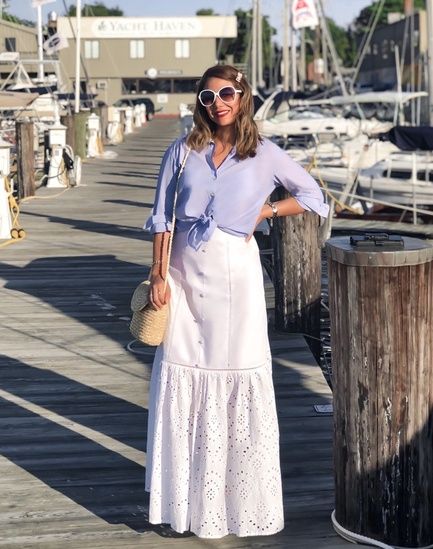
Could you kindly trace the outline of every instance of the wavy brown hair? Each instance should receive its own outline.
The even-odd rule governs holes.
[[[193,117],[194,121],[194,127],[187,139],[187,145],[194,150],[202,150],[212,139],[218,126],[208,115],[206,108],[202,106],[198,98],[199,93],[206,87],[206,83],[209,78],[215,77],[230,81],[235,88],[241,90],[239,111],[235,120],[235,142],[237,157],[242,160],[246,158],[255,156],[257,147],[260,140],[258,129],[253,119],[253,98],[251,89],[243,73],[239,83],[235,80],[239,72],[235,67],[228,65],[215,65],[206,70],[198,83],[195,108]]]

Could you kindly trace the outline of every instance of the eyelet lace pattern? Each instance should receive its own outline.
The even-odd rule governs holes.
[[[149,519],[151,523],[167,523],[178,532],[190,531],[203,538],[218,538],[231,533],[240,536],[267,535],[276,533],[284,527],[279,452],[279,434],[270,361],[261,366],[247,370],[209,370],[189,367],[163,361],[153,367],[150,392],[148,441],[146,471],[146,490],[150,492]]]

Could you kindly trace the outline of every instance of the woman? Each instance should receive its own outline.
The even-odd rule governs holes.
[[[326,218],[328,208],[315,181],[272,142],[261,138],[252,117],[252,92],[244,76],[234,67],[217,65],[206,70],[199,83],[194,118],[195,127],[187,138],[178,139],[168,148],[162,162],[153,211],[144,228],[154,233],[154,257],[151,273],[151,302],[156,309],[169,302],[170,318],[163,344],[157,348],[151,379],[146,477],[146,490],[150,492],[150,523],[168,523],[178,532],[190,530],[200,537],[217,538],[232,533],[241,536],[273,534],[284,528],[279,451],[279,436],[272,376],[262,272],[257,244],[252,236],[255,227],[261,220],[275,216],[295,215],[310,209]],[[166,293],[163,286],[177,172],[189,151],[180,179],[176,211],[176,225]],[[286,187],[293,197],[272,204],[266,200],[277,184]]]

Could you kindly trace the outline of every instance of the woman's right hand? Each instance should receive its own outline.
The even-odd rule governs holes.
[[[153,308],[157,310],[161,309],[165,305],[169,302],[170,296],[170,288],[168,282],[167,284],[165,294],[164,293],[164,280],[160,274],[152,274],[150,278],[150,303]]]

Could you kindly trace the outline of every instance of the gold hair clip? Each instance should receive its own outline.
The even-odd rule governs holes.
[[[240,72],[238,72],[236,77],[235,80],[239,83],[241,81],[242,77],[242,73]]]

